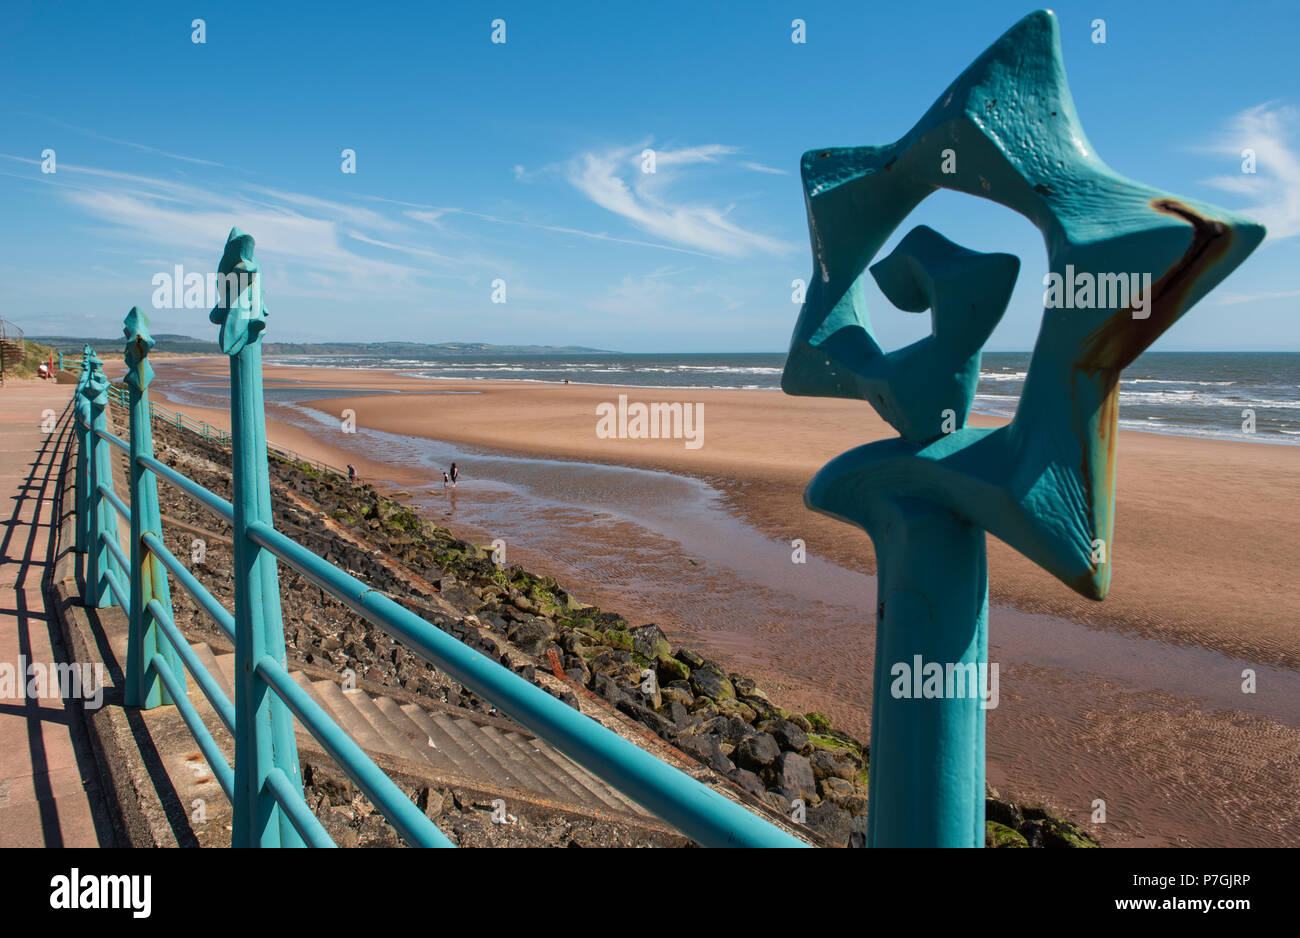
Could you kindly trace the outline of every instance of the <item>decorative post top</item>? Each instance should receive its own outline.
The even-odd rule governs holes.
[[[124,352],[125,362],[128,368],[127,383],[141,391],[145,390],[151,382],[154,372],[147,360],[147,355],[155,343],[148,330],[148,318],[139,308],[133,306],[124,319],[124,333],[127,339]]]
[[[1112,541],[1119,373],[1243,261],[1264,240],[1264,227],[1238,214],[1129,180],[1103,163],[1083,132],[1066,79],[1056,16],[1043,9],[1022,18],[955,79],[910,131],[891,144],[810,149],[800,163],[815,267],[781,380],[785,393],[867,400],[899,431],[902,439],[877,442],[845,454],[821,470],[804,496],[810,508],[859,522],[878,501],[910,496],[938,503],[1011,545],[1086,597],[1104,598],[1111,570],[1096,547]],[[979,351],[1005,307],[1018,272],[1015,257],[968,252],[922,227],[909,234],[890,257],[870,266],[889,238],[921,202],[941,187],[989,200],[1024,214],[1044,235],[1050,272],[1042,320],[1014,421],[995,431],[962,426],[977,381]],[[868,268],[888,299],[905,311],[933,310],[934,335],[887,355],[873,336],[861,281]],[[1086,304],[1073,298],[1080,277],[1089,284]],[[1070,300],[1059,299],[1067,279]]]
[[[254,253],[254,238],[237,227],[232,227],[217,272],[218,301],[210,313],[210,321],[221,326],[219,343],[223,352],[232,357],[236,355],[247,345],[259,341],[268,313],[262,302],[259,264]]]
[[[88,359],[89,364],[87,380],[82,392],[95,403],[106,401],[108,388],[111,383],[103,369],[103,361],[91,352]]]

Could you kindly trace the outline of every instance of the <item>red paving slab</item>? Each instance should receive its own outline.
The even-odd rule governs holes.
[[[20,662],[48,664],[62,660],[58,625],[46,606],[43,585],[55,560],[50,550],[50,527],[55,513],[56,459],[59,441],[71,429],[66,409],[73,391],[72,385],[8,379],[0,389],[0,591],[0,669],[8,668],[14,688],[6,687],[4,674],[0,674],[0,847],[100,846],[92,806],[94,798],[93,768],[67,708],[83,706],[81,701],[65,701],[55,692],[29,698],[25,679],[17,681]],[[45,432],[52,416],[58,423],[53,432]]]

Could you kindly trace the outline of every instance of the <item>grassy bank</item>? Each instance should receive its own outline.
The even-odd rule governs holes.
[[[33,342],[24,340],[24,353],[21,359],[16,360],[10,357],[12,353],[6,348],[3,364],[3,373],[6,378],[31,378],[36,376],[38,367],[41,362],[49,360],[54,351],[50,347]]]

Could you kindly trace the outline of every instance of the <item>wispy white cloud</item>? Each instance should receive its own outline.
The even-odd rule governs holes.
[[[643,145],[581,153],[566,166],[566,177],[569,183],[598,206],[624,218],[641,229],[664,240],[715,255],[738,257],[756,254],[788,254],[794,247],[780,240],[743,227],[729,217],[734,207],[680,201],[671,197],[670,190],[681,177],[681,168],[701,164],[716,164],[737,152],[736,148],[718,144],[675,149],[667,148],[654,150],[654,172],[643,171]]]
[[[553,225],[520,219],[507,218],[461,208],[428,206],[418,210],[409,211],[405,213],[411,219],[441,228],[443,217],[449,215],[461,215],[499,224],[526,227],[596,240],[613,242],[695,255],[708,256],[706,252],[694,251],[670,245],[634,239],[622,238],[601,232],[592,232],[566,226]]]
[[[400,221],[390,218],[370,209],[299,193],[268,187],[250,185],[242,187],[244,191],[250,191],[266,196],[275,201],[314,211],[331,218],[374,229],[393,231],[401,230],[405,227]]]
[[[224,164],[214,161],[172,152],[151,146],[104,135],[93,130],[72,125],[44,115],[31,114],[27,112],[19,112],[25,115],[37,117],[65,129],[105,142],[159,155],[165,158],[201,165],[214,167],[229,168]]]
[[[348,299],[374,295],[377,290],[415,296],[423,279],[446,279],[450,268],[457,278],[473,280],[472,271],[482,265],[482,258],[449,256],[424,243],[409,219],[312,195],[258,186],[231,186],[211,189],[173,180],[63,163],[55,175],[33,174],[30,180],[48,185],[67,204],[105,226],[115,245],[134,247],[136,257],[156,257],[160,245],[179,263],[198,256],[215,265],[225,233],[235,224],[255,235],[262,257],[281,266],[275,290],[280,294]],[[39,161],[0,153],[1,158],[30,166]],[[157,266],[169,270],[172,260]]]
[[[1275,102],[1267,102],[1240,112],[1232,118],[1218,140],[1204,149],[1244,163],[1243,151],[1250,150],[1254,152],[1255,172],[1211,177],[1205,183],[1251,200],[1251,204],[1240,211],[1267,226],[1269,239],[1289,238],[1300,234],[1300,155],[1291,141],[1300,125],[1300,110]]]

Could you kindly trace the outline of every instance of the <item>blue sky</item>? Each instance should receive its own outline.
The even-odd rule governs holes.
[[[189,272],[213,271],[232,223],[256,236],[273,339],[463,341],[585,345],[629,351],[784,351],[797,314],[790,281],[811,276],[811,261],[798,168],[800,153],[815,147],[885,143],[904,133],[958,73],[1032,6],[1019,3],[569,3],[267,4],[244,18],[224,4],[63,4],[7,0],[0,36],[0,236],[5,316],[34,333],[117,334],[129,306],[149,307],[155,331],[216,337],[203,309],[152,309],[153,277],[180,264]],[[1102,158],[1125,176],[1256,216],[1270,227],[1270,240],[1157,344],[1156,349],[1300,349],[1300,71],[1296,57],[1300,3],[1090,2],[1057,4],[1065,59],[1080,119]],[[1017,294],[987,349],[1028,349],[1037,333],[1046,263],[1042,240],[1027,220],[993,203],[941,191],[921,206],[890,243],[920,222],[973,249],[1018,253],[1023,263]],[[874,326],[887,347],[925,335],[929,318],[897,312],[868,284]],[[1257,173],[1242,174],[1240,152],[1255,149]],[[806,21],[806,44],[790,42],[794,18]],[[506,21],[505,44],[491,43],[492,20]],[[356,151],[356,174],[341,172],[345,147]],[[656,173],[640,171],[645,148],[656,150]],[[192,42],[193,18],[205,19],[206,43]],[[1106,44],[1091,41],[1095,18],[1106,20]],[[494,280],[505,281],[506,303],[492,303]],[[55,150],[55,173],[41,172],[47,149]]]

